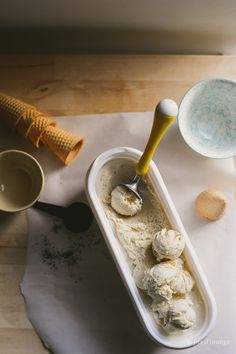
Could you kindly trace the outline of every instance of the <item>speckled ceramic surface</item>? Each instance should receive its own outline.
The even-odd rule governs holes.
[[[236,155],[236,82],[230,80],[218,78],[214,78],[199,82],[188,91],[183,98],[179,108],[178,119],[179,128],[182,135],[187,144],[195,151],[205,156],[213,158],[227,158]]]

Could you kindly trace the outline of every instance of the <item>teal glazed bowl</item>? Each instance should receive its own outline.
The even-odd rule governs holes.
[[[236,155],[236,82],[234,81],[222,78],[213,78],[199,82],[190,89],[185,95],[180,103],[178,115],[178,123],[181,134],[186,143],[195,151],[204,156],[212,158],[228,158]]]

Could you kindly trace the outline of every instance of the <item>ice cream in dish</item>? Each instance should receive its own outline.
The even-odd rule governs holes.
[[[163,328],[169,333],[176,333],[189,329],[194,326],[204,308],[194,280],[186,264],[183,252],[185,245],[185,239],[181,233],[173,229],[164,210],[160,201],[154,192],[151,184],[147,176],[143,179],[140,185],[140,191],[143,197],[143,204],[141,209],[137,214],[130,216],[119,214],[113,207],[112,194],[114,190],[113,186],[119,184],[120,179],[124,178],[129,178],[136,166],[130,162],[125,163],[121,161],[112,161],[103,168],[99,177],[100,185],[100,195],[106,215],[118,239],[126,254],[134,279],[139,290],[142,294],[150,299],[150,307],[157,324]]]
[[[179,258],[174,261],[170,261],[158,263],[153,268],[145,270],[143,277],[141,281],[141,289],[145,290],[150,297],[154,299],[161,298],[168,300],[172,299],[173,296],[176,295],[180,296],[189,293],[192,289],[194,284],[194,280],[188,271],[183,269],[183,260]]]
[[[158,318],[164,328],[168,329],[169,331],[174,330],[177,328],[182,329],[187,329],[193,326],[196,320],[196,313],[194,309],[194,305],[191,299],[187,297],[183,298],[178,298],[170,300],[167,300],[159,302],[154,300],[151,306],[154,313],[158,313]]]
[[[113,209],[117,211],[120,215],[128,216],[132,216],[136,214],[140,211],[142,207],[142,203],[140,199],[136,197],[137,196],[133,193],[127,190],[124,186],[120,185],[118,185],[111,193],[111,204]]]
[[[155,234],[153,239],[152,246],[153,253],[155,256],[158,262],[164,259],[168,259],[173,260],[179,257],[183,251],[185,243],[184,240],[183,236],[178,232],[174,230],[170,229],[166,230],[165,228]]]
[[[214,297],[203,270],[189,238],[157,167],[152,160],[147,175],[140,185],[140,190],[144,199],[143,207],[139,213],[131,217],[122,216],[115,212],[111,206],[111,191],[125,180],[130,180],[135,173],[135,167],[142,153],[138,150],[127,147],[120,147],[108,150],[98,156],[89,168],[86,179],[86,194],[107,246],[112,256],[139,318],[143,325],[146,332],[155,342],[171,348],[180,349],[191,347],[203,340],[209,333],[215,322],[217,314],[217,308]],[[184,269],[188,270],[194,281],[194,285],[191,291],[186,295],[179,296],[174,294],[171,300],[158,300],[158,303],[167,301],[171,303],[181,299],[190,299],[193,304],[196,317],[194,324],[185,331],[171,325],[164,326],[157,311],[152,310],[153,299],[143,290],[139,286],[146,270],[151,268],[158,263],[152,251],[152,241],[154,234],[164,229],[172,229],[184,235],[185,244],[183,252],[179,258],[184,262]],[[169,310],[166,319],[171,318]]]

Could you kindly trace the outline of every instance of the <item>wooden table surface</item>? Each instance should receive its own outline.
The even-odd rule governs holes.
[[[147,111],[153,110],[157,101],[163,98],[170,97],[179,102],[185,91],[197,81],[210,77],[228,77],[236,80],[236,56],[197,56],[133,55],[75,55],[9,56],[0,56],[0,91],[17,97],[37,106],[39,110],[53,116],[116,112]],[[39,354],[48,353],[39,340],[25,314],[23,298],[20,293],[19,286],[24,273],[27,245],[27,225],[24,213],[15,214],[10,216],[0,213],[0,354]]]

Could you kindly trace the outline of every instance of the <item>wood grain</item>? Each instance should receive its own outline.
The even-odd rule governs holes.
[[[157,101],[163,98],[170,97],[179,102],[184,93],[197,81],[208,77],[221,76],[236,79],[236,56],[179,56],[111,55],[45,55],[13,56],[2,55],[0,59],[0,90],[35,105],[42,111],[54,116],[99,113],[143,111],[149,111],[153,110]],[[24,213],[7,215],[0,212],[0,354],[42,354],[48,352],[42,345],[25,315],[23,300],[19,290],[19,285],[23,278],[26,257],[27,235],[27,225]]]
[[[129,111],[149,111],[154,108],[156,101],[165,97],[170,97],[179,101],[188,88],[197,81],[207,77],[224,76],[236,78],[236,60],[234,56],[175,56],[165,55],[159,56],[133,55],[56,55],[40,56],[0,56],[0,90],[20,98],[36,106],[41,110],[51,115],[74,115],[78,114]]]

